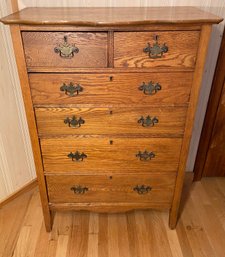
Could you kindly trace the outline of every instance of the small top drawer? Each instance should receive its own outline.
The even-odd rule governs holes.
[[[140,68],[147,68],[151,67],[164,68],[194,68],[195,64],[199,38],[199,31],[170,31],[168,32],[116,32],[114,36],[114,66],[117,67]]]
[[[107,33],[103,32],[98,32],[94,33],[90,32],[22,32],[22,36],[24,44],[25,56],[28,67],[55,67],[72,68],[70,67],[79,68],[92,68],[107,67]]]

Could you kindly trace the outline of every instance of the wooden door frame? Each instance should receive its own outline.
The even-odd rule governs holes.
[[[211,92],[209,98],[207,109],[204,121],[201,135],[198,149],[194,169],[194,181],[200,181],[204,173],[204,169],[208,150],[213,130],[217,112],[221,96],[223,90],[223,86],[225,82],[225,33],[224,31],[220,50],[216,68],[212,85]]]

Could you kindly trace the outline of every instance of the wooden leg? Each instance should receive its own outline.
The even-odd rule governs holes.
[[[171,211],[173,210],[171,208],[169,215],[169,225],[170,229],[175,229],[177,224],[178,214],[178,210],[175,212]]]
[[[22,90],[24,103],[26,107],[26,113],[31,140],[36,171],[39,187],[41,203],[42,203],[43,212],[45,225],[48,232],[51,231],[52,226],[52,222],[51,213],[49,208],[47,188],[45,179],[44,172],[43,164],[41,156],[41,152],[35,116],[32,99],[27,71],[25,56],[23,50],[22,52],[23,46],[23,42],[19,25],[13,25],[10,27],[16,59],[20,81],[22,86],[21,88]]]
[[[45,227],[47,232],[51,232],[52,228],[53,220],[53,216],[51,211],[49,210],[48,212],[46,211],[43,212]]]
[[[211,27],[210,25],[203,25],[201,31],[199,44],[199,48],[194,75],[193,78],[193,82],[192,89],[189,102],[189,107],[187,112],[186,121],[186,125],[184,135],[183,142],[180,155],[180,160],[177,177],[175,188],[174,196],[170,213],[169,225],[171,229],[174,229],[176,226],[179,208],[182,189],[187,159],[189,151],[190,141],[192,133],[194,123],[195,111],[197,106],[199,95],[200,89],[202,82],[202,75],[204,71],[204,65],[206,57],[209,40],[210,39]]]

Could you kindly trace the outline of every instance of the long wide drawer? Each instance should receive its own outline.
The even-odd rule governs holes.
[[[95,135],[108,134],[136,134],[141,135],[181,137],[183,135],[187,108],[183,107],[148,108],[135,107],[131,108],[35,108],[36,119],[37,119],[38,132],[40,136],[73,135],[84,135],[91,134]]]
[[[184,69],[189,68],[193,69],[195,65],[196,56],[198,47],[199,35],[200,35],[199,31],[177,31],[159,32],[156,31],[152,32],[114,32],[114,67],[143,68],[155,67],[160,68],[174,68],[172,69],[180,68]]]
[[[52,175],[46,176],[49,199],[49,203],[73,203],[80,202],[78,203],[99,202],[141,202],[139,203],[148,202],[159,202],[168,203],[172,201],[174,190],[176,174],[167,174],[131,175],[125,174],[127,175],[100,175],[86,176],[82,175],[78,176],[70,175]]]
[[[68,68],[72,67],[75,68],[77,67],[82,68],[107,67],[107,32],[38,32],[22,32],[22,36],[24,44],[25,57],[27,63],[27,67],[59,67]]]
[[[82,174],[82,172],[89,173],[111,171],[122,173],[126,171],[137,173],[146,172],[150,173],[155,171],[168,172],[176,172],[178,167],[182,138],[177,138],[173,139],[167,138],[96,138],[90,137],[84,138],[76,137],[78,138],[68,137],[69,138],[49,139],[41,139],[41,145],[44,168],[45,172],[55,173],[53,172],[77,173]]]
[[[29,74],[31,90],[34,105],[49,104],[85,104],[102,106],[117,105],[154,105],[183,104],[188,102],[192,83],[193,72],[184,72],[182,73],[144,73],[100,74]]]

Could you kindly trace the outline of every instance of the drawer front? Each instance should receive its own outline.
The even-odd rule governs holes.
[[[77,67],[82,68],[91,67],[107,67],[107,33],[73,32],[22,32],[22,36],[24,44],[25,56],[28,68],[31,67],[61,67],[65,68],[71,67],[75,68]]]
[[[49,199],[50,203],[73,203],[80,202],[78,203],[91,202],[138,202],[142,203],[145,202],[151,203],[152,202],[160,202],[167,203],[172,201],[175,182],[175,174],[166,174],[164,175],[154,174],[148,175],[111,175],[113,176],[108,175],[78,176],[67,175],[46,176]]]
[[[191,88],[193,74],[189,72],[184,72],[182,73],[153,73],[107,74],[31,74],[29,75],[33,101],[34,105],[49,104],[84,104],[101,106],[118,105],[155,105],[182,104],[188,102]]]
[[[194,68],[195,64],[196,57],[199,39],[199,31],[180,31],[158,32],[115,32],[114,43],[114,67],[146,68],[150,67],[167,68]]]
[[[168,138],[100,138],[93,138],[89,137],[85,138],[76,137],[78,138],[69,137],[71,138],[49,139],[41,139],[41,145],[44,168],[45,172],[62,172],[80,174],[84,172],[89,173],[111,171],[122,173],[126,171],[137,173],[146,172],[150,173],[155,171],[170,172],[176,172],[178,167],[179,158],[182,140],[181,138],[170,139]]]
[[[72,135],[85,135],[90,134],[94,135],[109,134],[132,134],[157,136],[161,136],[168,137],[166,136],[180,137],[183,135],[187,108],[183,107],[151,108],[131,107],[133,108],[35,108],[38,130],[40,136]]]

